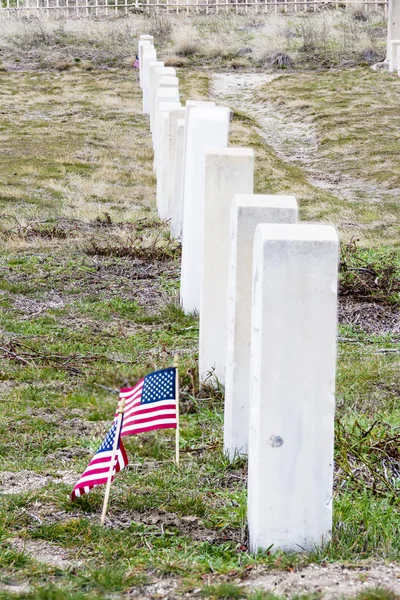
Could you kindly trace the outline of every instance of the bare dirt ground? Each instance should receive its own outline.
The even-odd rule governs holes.
[[[400,566],[395,564],[387,564],[376,562],[372,562],[367,564],[346,566],[338,563],[325,566],[311,565],[304,569],[293,573],[258,574],[256,570],[252,575],[249,587],[253,589],[264,589],[278,594],[287,596],[306,593],[321,593],[324,600],[331,600],[354,595],[368,588],[384,588],[392,591],[400,596]]]
[[[75,483],[77,477],[76,473],[67,471],[63,472],[59,472],[57,477],[49,475],[44,476],[37,473],[25,470],[17,472],[2,471],[0,474],[0,496],[3,494],[19,494],[25,492],[33,491],[41,488],[51,483],[65,483],[71,485]]]
[[[400,597],[400,566],[374,561],[360,565],[354,564],[348,566],[336,563],[325,566],[313,565],[295,572],[288,572],[276,571],[268,573],[259,568],[253,570],[243,588],[248,592],[261,590],[288,598],[305,594],[315,594],[326,600],[337,600],[353,596],[368,589],[382,588],[392,592]],[[173,579],[165,579],[149,585],[132,597],[143,598],[162,598],[166,600],[172,600],[178,597],[177,592],[178,582]],[[195,589],[182,596],[188,598],[202,595],[200,589]],[[216,579],[209,577],[207,583],[212,584],[216,583]]]
[[[259,102],[257,98],[257,89],[261,86],[270,82],[279,75],[274,74],[254,73],[222,73],[213,75],[212,88],[212,97],[253,117],[259,124],[258,132],[267,144],[272,147],[279,157],[289,163],[301,166],[306,172],[310,184],[350,202],[363,198],[369,198],[369,202],[376,202],[393,195],[394,190],[389,191],[367,182],[352,178],[340,172],[328,173],[324,168],[323,162],[317,153],[318,144],[315,130],[312,123],[308,120],[295,120],[268,101]]]
[[[82,564],[79,560],[72,559],[71,552],[51,543],[40,540],[31,540],[19,538],[12,539],[12,545],[13,549],[26,554],[45,564],[62,569],[68,569],[79,566]]]

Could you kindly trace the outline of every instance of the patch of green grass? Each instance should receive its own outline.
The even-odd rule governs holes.
[[[204,587],[201,592],[201,595],[204,597],[214,599],[233,600],[247,597],[247,595],[243,589],[236,585],[231,583],[220,583],[222,584]]]

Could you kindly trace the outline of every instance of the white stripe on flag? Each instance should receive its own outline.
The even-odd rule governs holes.
[[[122,392],[121,390],[120,395],[120,397],[123,398],[127,399],[136,394],[143,388],[144,382],[143,380],[142,382],[130,390],[128,391]]]

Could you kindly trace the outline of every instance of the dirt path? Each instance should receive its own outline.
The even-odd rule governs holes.
[[[381,562],[367,562],[361,566],[354,564],[347,566],[340,564],[332,564],[325,566],[311,565],[304,569],[291,573],[280,571],[274,571],[267,573],[258,567],[254,570],[245,584],[238,581],[233,581],[248,593],[260,590],[288,598],[295,596],[315,594],[323,600],[338,600],[355,596],[369,589],[385,589],[400,597],[400,567],[392,563],[388,564]],[[162,579],[152,583],[133,594],[133,598],[151,599],[155,597],[167,600],[174,600],[180,598],[197,598],[205,596],[200,588],[192,590],[181,595],[178,591],[180,582],[172,578]],[[218,585],[220,578],[210,576],[207,585]]]
[[[261,85],[271,82],[278,75],[257,73],[223,73],[213,75],[211,91],[213,99],[224,102],[229,106],[253,117],[259,124],[258,132],[267,144],[273,148],[278,156],[286,162],[302,167],[306,172],[310,184],[345,200],[356,201],[362,198],[372,203],[393,196],[393,190],[389,191],[361,180],[351,178],[339,172],[329,172],[328,166],[318,154],[318,147],[316,131],[311,122],[295,120],[290,116],[278,110],[273,104],[266,101],[261,102],[257,100],[256,91]]]

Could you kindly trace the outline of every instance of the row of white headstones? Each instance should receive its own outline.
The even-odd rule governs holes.
[[[231,110],[211,102],[187,101],[185,107],[180,103],[179,82],[175,70],[158,60],[152,37],[144,34],[139,40],[140,82],[143,93],[143,112],[149,115],[154,149],[154,167],[157,178],[157,207],[160,218],[170,222],[171,235],[181,240],[182,254],[180,298],[184,312],[198,311],[200,321],[199,364],[201,381],[211,376],[225,386],[224,449],[231,460],[240,455],[248,454],[248,518],[250,545],[252,551],[271,547],[294,551],[320,546],[330,539],[332,522],[333,459],[336,353],[338,240],[336,230],[330,225],[298,223],[298,205],[293,196],[253,194],[254,156],[251,148],[227,147]]]

